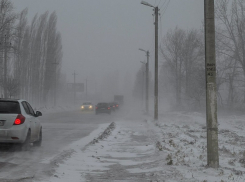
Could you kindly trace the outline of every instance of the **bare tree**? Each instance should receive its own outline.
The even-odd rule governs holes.
[[[8,98],[16,97],[18,93],[20,84],[20,82],[16,79],[12,77],[8,77],[6,84],[6,87]]]
[[[183,51],[184,68],[185,80],[185,86],[186,96],[190,97],[192,94],[190,90],[190,89],[194,89],[190,86],[193,85],[193,82],[191,82],[192,78],[195,74],[195,70],[200,70],[200,68],[204,68],[204,63],[203,65],[204,57],[204,51],[203,36],[204,35],[200,34],[200,31],[193,29],[194,30],[187,31],[186,34],[186,38],[184,42]]]
[[[56,33],[57,33],[56,29],[57,17],[55,12],[51,14],[49,18],[46,31],[47,31],[47,37],[46,46],[47,44],[46,51],[46,56],[44,66],[44,86],[43,99],[45,103],[47,101],[48,93],[49,95],[51,94],[50,91],[52,87],[52,83],[53,85],[55,82],[54,77],[55,79],[55,72],[56,68],[54,63],[56,59],[56,54],[55,56],[56,48]]]
[[[47,37],[46,33],[48,17],[48,12],[46,12],[40,16],[37,20],[36,25],[34,31],[35,32],[34,36],[32,40],[32,59],[30,64],[31,66],[31,81],[30,79],[32,91],[31,92],[33,102],[38,103],[40,103],[42,99],[41,98],[43,87],[43,78],[44,66],[46,59],[46,51],[47,47],[46,45]],[[38,83],[40,84],[35,84]]]
[[[18,15],[13,12],[13,6],[10,0],[0,0],[0,67],[3,71],[0,73],[4,73],[0,77],[1,86],[5,89],[5,96],[9,95],[13,96],[13,94],[18,97],[25,98],[37,104],[45,102],[48,97],[52,97],[49,90],[53,88],[53,83],[57,80],[60,74],[60,70],[62,61],[62,43],[61,34],[56,29],[57,17],[55,12],[50,15],[47,11],[39,16],[37,14],[34,16],[30,25],[28,25],[27,18],[28,9],[23,9]],[[55,62],[59,63],[58,65],[52,64]],[[16,85],[16,82],[21,83],[20,85]],[[15,85],[16,89],[11,88]]]
[[[163,59],[164,63],[160,71],[160,80],[165,84],[161,86],[163,87],[171,89],[171,85],[174,85],[174,88],[176,96],[176,103],[175,103],[178,107],[182,105],[182,100],[185,99],[192,101],[185,104],[193,103],[197,102],[200,107],[200,102],[204,95],[205,80],[204,73],[204,50],[203,37],[200,31],[196,30],[185,31],[176,27],[174,31],[169,31],[166,35],[162,42],[162,46],[160,49]],[[184,94],[182,90],[186,90]]]
[[[245,76],[245,34],[244,30],[245,26],[245,2],[242,0],[235,0],[231,1],[225,0],[218,0],[216,3],[216,17],[219,24],[219,29],[217,29],[218,41],[218,52],[223,56],[219,56],[223,59],[223,63],[225,63],[225,67],[223,68],[224,74],[225,79],[228,84],[228,94],[227,101],[229,106],[233,107],[235,97],[235,93],[238,94],[240,89],[243,96],[243,102],[245,102],[245,84],[244,80]],[[237,84],[241,86],[240,88],[236,87]]]
[[[186,36],[185,31],[176,27],[174,31],[170,30],[166,35],[163,41],[163,48],[162,46],[160,50],[164,60],[166,61],[171,71],[174,76],[175,80],[172,84],[175,84],[176,101],[176,105],[181,105],[181,93],[183,73],[184,64],[183,59],[183,53],[185,37]]]
[[[15,13],[13,11],[13,5],[11,1],[9,0],[1,0],[0,5],[0,42],[2,46],[0,46],[1,56],[0,57],[2,57],[4,58],[0,61],[2,66],[3,72],[2,70],[3,75],[1,75],[2,77],[3,83],[4,97],[7,97],[7,92],[6,88],[8,73],[9,68],[8,53],[11,47],[10,44],[10,40],[12,39],[13,35],[13,30],[15,21],[17,17]]]
[[[25,64],[26,60],[27,59],[23,59],[24,55],[24,49],[25,49],[29,48],[26,45],[26,43],[23,47],[23,43],[25,43],[25,36],[27,24],[27,15],[28,11],[27,8],[20,13],[17,20],[18,20],[18,22],[15,29],[15,36],[13,42],[13,46],[15,47],[14,52],[14,63],[13,68],[14,66],[14,72],[13,74],[15,79],[22,83],[25,83],[26,76],[26,72],[21,70],[25,70],[27,66],[27,64]],[[22,96],[21,93],[25,93],[24,90],[24,88],[25,84],[21,84],[18,91],[19,94],[18,94],[20,98],[23,98],[23,94]]]

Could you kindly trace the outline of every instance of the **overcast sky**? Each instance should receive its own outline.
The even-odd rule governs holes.
[[[57,27],[62,36],[63,50],[63,62],[62,71],[66,74],[68,81],[73,81],[72,75],[74,71],[78,74],[77,77],[78,82],[84,82],[86,77],[96,77],[111,72],[134,74],[139,69],[141,65],[140,61],[146,60],[145,54],[137,49],[141,48],[150,51],[150,68],[152,71],[154,64],[154,32],[153,9],[144,5],[140,4],[141,0],[13,0],[14,6],[17,12],[19,12],[27,7],[28,11],[29,23],[36,13],[41,14],[47,11],[51,12],[56,11],[58,19]],[[177,26],[184,29],[199,28],[202,26],[204,4],[203,0],[171,0],[166,10],[167,0],[148,0],[148,2],[155,6],[159,6],[161,14],[159,18],[159,42],[169,29],[173,29]]]

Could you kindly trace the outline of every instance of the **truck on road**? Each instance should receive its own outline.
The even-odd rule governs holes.
[[[114,95],[114,102],[116,102],[120,105],[123,105],[124,101],[124,96],[122,95]]]

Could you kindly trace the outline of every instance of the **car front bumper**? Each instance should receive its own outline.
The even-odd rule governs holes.
[[[81,111],[93,111],[93,109],[91,108],[85,108],[81,109]]]
[[[104,109],[98,109],[97,108],[96,113],[110,113],[111,111],[112,110]]]

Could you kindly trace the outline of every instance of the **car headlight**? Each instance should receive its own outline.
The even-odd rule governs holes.
[[[92,109],[92,105],[90,105],[89,108]]]
[[[81,106],[81,109],[84,109],[84,106]]]

